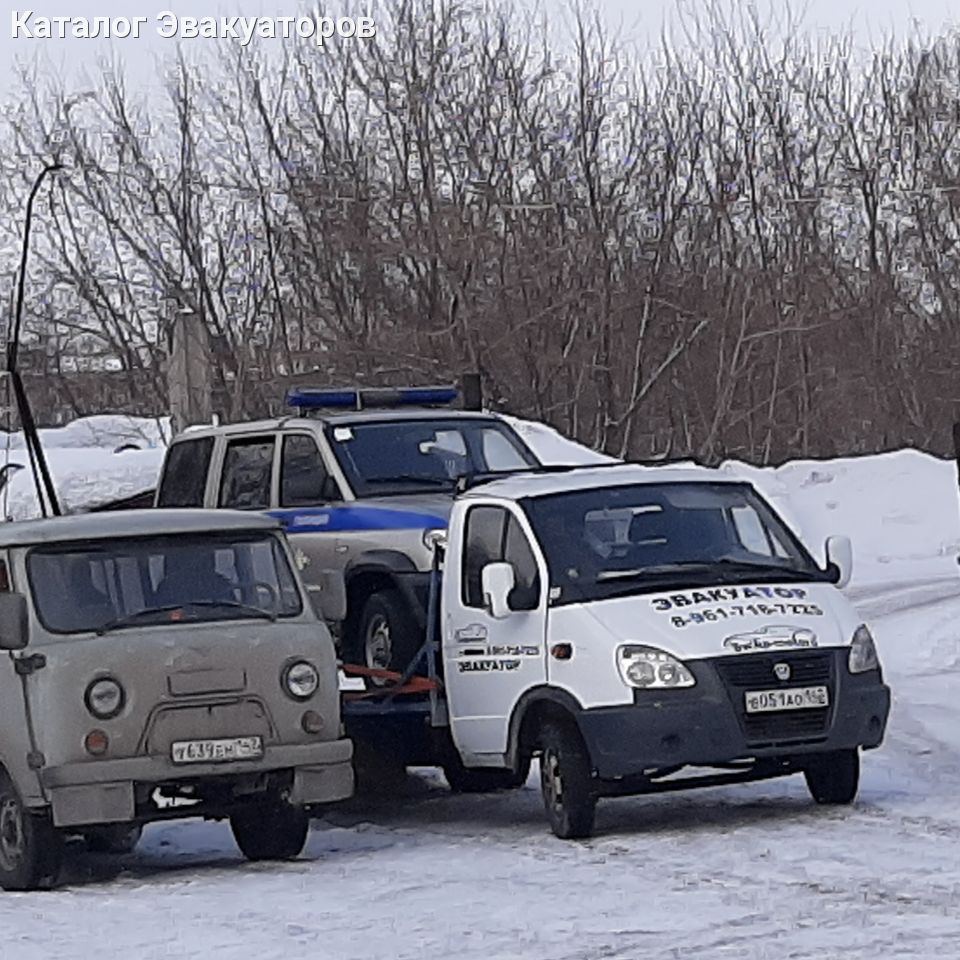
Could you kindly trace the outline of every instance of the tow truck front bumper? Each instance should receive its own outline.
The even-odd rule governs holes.
[[[686,662],[696,680],[695,687],[673,690],[635,690],[634,705],[581,710],[577,719],[598,777],[603,780],[639,777],[682,766],[708,767],[745,759],[797,758],[803,755],[856,748],[873,749],[882,743],[890,708],[890,692],[878,670],[853,675],[847,670],[845,648],[792,654],[757,654]],[[749,690],[787,689],[815,685],[828,686],[829,707],[747,715],[744,694]],[[790,662],[794,679],[786,682],[777,680],[772,665]]]

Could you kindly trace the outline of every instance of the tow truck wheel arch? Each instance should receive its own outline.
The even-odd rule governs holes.
[[[550,721],[576,724],[579,731],[578,715],[584,709],[574,696],[563,690],[544,685],[528,689],[521,697],[512,712],[508,730],[508,750],[505,758],[508,768],[514,772],[519,771],[522,763],[536,751],[540,732],[544,725]]]

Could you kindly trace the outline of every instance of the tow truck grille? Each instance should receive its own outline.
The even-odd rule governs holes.
[[[784,743],[814,742],[825,739],[831,717],[836,689],[834,681],[834,656],[829,652],[754,654],[725,658],[715,661],[718,674],[728,693],[749,746],[754,747],[774,746]],[[824,709],[807,709],[755,714],[746,714],[743,694],[749,690],[766,690],[823,684],[828,687],[831,706]],[[787,663],[790,668],[790,678],[784,682],[778,679],[775,672],[775,664]]]

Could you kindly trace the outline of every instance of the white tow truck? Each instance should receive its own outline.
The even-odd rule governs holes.
[[[850,578],[851,545],[844,537],[829,538],[823,568],[752,485],[704,468],[623,466],[541,468],[466,481],[454,500],[447,530],[436,535],[425,641],[416,659],[391,686],[346,696],[342,715],[361,756],[366,747],[405,766],[440,764],[454,790],[479,791],[522,785],[537,756],[546,815],[555,834],[563,839],[590,836],[598,798],[751,781],[802,773],[816,802],[846,804],[857,796],[861,752],[881,745],[891,702],[871,633],[839,590]]]

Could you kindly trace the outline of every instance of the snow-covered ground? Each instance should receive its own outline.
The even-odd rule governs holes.
[[[225,825],[194,822],[153,825],[134,854],[119,860],[78,855],[69,862],[66,888],[45,894],[0,895],[0,959],[69,960],[90,957],[289,960],[500,958],[567,960],[699,957],[810,960],[954,957],[960,940],[960,864],[956,855],[960,837],[960,589],[960,510],[954,465],[906,450],[878,457],[789,465],[770,471],[730,463],[724,468],[753,479],[815,547],[831,532],[853,537],[858,575],[850,592],[874,630],[895,700],[883,748],[865,755],[860,800],[850,809],[816,808],[800,779],[601,803],[596,838],[572,844],[553,839],[543,820],[534,774],[524,790],[492,796],[450,796],[436,771],[417,772],[404,796],[350,801],[316,825],[301,860],[283,865],[249,865],[242,860]],[[72,474],[104,492],[101,468],[163,453],[159,438],[154,448],[114,455],[110,444],[64,455],[62,479]],[[528,425],[527,436],[553,462],[588,456],[540,425]]]

